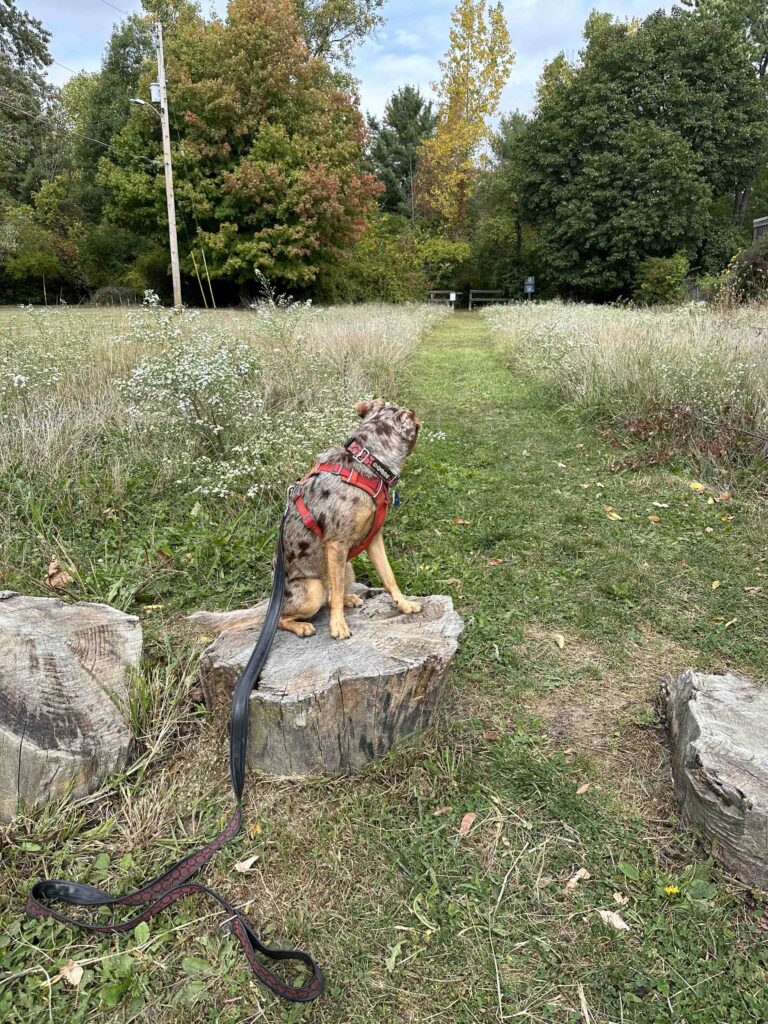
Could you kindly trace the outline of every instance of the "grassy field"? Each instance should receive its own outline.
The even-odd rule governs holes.
[[[229,810],[225,749],[195,697],[195,646],[178,627],[181,610],[248,603],[265,592],[277,475],[296,472],[292,463],[245,477],[225,495],[205,483],[214,469],[194,467],[210,442],[210,420],[197,447],[165,472],[163,457],[179,458],[176,441],[147,450],[152,433],[153,400],[151,386],[125,386],[119,408],[84,400],[93,429],[80,448],[49,435],[67,470],[49,466],[37,443],[0,465],[12,526],[2,526],[3,587],[41,593],[49,556],[58,555],[74,575],[73,596],[104,599],[142,615],[147,638],[145,673],[136,683],[133,717],[147,749],[135,766],[90,801],[34,811],[0,832],[0,1021],[209,1022],[480,1022],[510,1020],[610,1024],[736,1024],[766,1021],[765,899],[722,873],[675,817],[658,706],[659,678],[691,664],[702,670],[734,667],[766,679],[766,506],[727,464],[699,462],[695,474],[682,450],[661,465],[611,473],[617,448],[543,377],[510,359],[508,344],[479,316],[458,314],[434,324],[409,361],[410,343],[386,380],[350,376],[350,393],[392,388],[419,411],[426,429],[405,475],[401,506],[386,527],[397,575],[408,594],[450,592],[468,623],[451,678],[445,718],[428,736],[350,779],[290,784],[251,779],[245,807],[249,830],[215,860],[204,879],[250,912],[265,939],[311,949],[328,973],[327,995],[309,1008],[279,1005],[253,982],[234,946],[191,902],[153,921],[149,932],[102,941],[21,916],[25,888],[38,875],[73,877],[118,890],[128,888],[215,834]],[[76,991],[55,976],[70,959],[86,968]],[[120,349],[110,375],[130,380],[135,363]],[[618,932],[601,921],[599,910],[619,913],[630,929]],[[234,873],[234,863],[253,853],[259,858],[248,876]],[[148,338],[143,356],[162,356],[167,343]],[[469,811],[478,815],[468,836],[459,836],[460,819]],[[246,412],[224,434],[252,431]],[[265,404],[277,419],[297,406]],[[257,482],[269,500],[244,495]],[[343,313],[353,325],[369,313]],[[329,418],[316,430],[342,430]],[[193,432],[183,419],[174,438]]]

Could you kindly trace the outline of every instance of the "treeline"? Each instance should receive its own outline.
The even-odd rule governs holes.
[[[768,25],[763,6],[748,0],[706,0],[634,21],[590,14],[578,58],[557,57],[543,69],[532,114],[498,114],[500,97],[514,58],[501,7],[479,0],[459,0],[433,105],[409,85],[395,91],[381,120],[361,115],[352,65],[352,49],[382,22],[383,0],[230,0],[225,17],[207,17],[189,0],[145,0],[145,13],[116,25],[98,73],[76,75],[59,91],[48,85],[49,37],[43,25],[3,0],[0,21],[0,301],[130,299],[150,288],[169,296],[166,208],[158,117],[146,106],[156,71],[151,22],[163,22],[185,302],[227,304],[257,297],[265,277],[277,291],[327,301],[422,299],[427,288],[490,287],[520,296],[525,277],[535,274],[538,295],[603,300],[626,298],[663,302],[683,296],[683,280],[697,279],[706,294],[721,287],[724,271],[748,265],[754,282],[761,280],[761,256],[737,254],[750,246],[752,217],[768,213],[768,96]]]

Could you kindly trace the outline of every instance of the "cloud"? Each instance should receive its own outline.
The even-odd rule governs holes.
[[[387,24],[357,49],[355,73],[359,81],[362,108],[380,116],[388,97],[400,86],[412,84],[431,97],[431,83],[440,76],[438,62],[449,45],[450,15],[458,0],[388,0],[384,8]],[[506,4],[506,16],[516,62],[502,98],[501,110],[532,109],[536,86],[544,64],[563,50],[574,57],[580,48],[582,27],[596,0],[578,0],[568,5],[559,0],[515,0]],[[75,70],[97,70],[114,24],[123,17],[103,0],[78,0],[64,4],[57,0],[26,0],[24,6],[52,32],[51,51],[56,60]],[[656,0],[612,0],[609,6],[618,17],[644,16],[663,5]],[[60,85],[71,73],[58,64],[50,69],[51,80]],[[140,9],[139,0],[115,0],[116,5],[132,12]],[[214,6],[222,11],[225,0],[215,0]]]

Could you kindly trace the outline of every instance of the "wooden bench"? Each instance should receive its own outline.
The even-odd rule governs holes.
[[[427,301],[431,304],[447,304],[454,307],[457,300],[461,297],[463,293],[451,290],[429,290]],[[452,300],[451,296],[455,297]]]
[[[502,290],[471,290],[469,294],[469,310],[472,310],[474,306],[482,304],[508,304],[510,300],[504,296]]]

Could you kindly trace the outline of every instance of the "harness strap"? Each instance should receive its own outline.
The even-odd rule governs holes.
[[[324,473],[329,473],[337,476],[344,482],[365,491],[373,498],[375,503],[374,518],[371,528],[363,541],[348,552],[348,560],[357,556],[368,547],[384,523],[390,502],[389,497],[389,487],[383,478],[376,479],[366,474],[360,473],[357,469],[337,463],[319,463],[297,483],[290,496],[305,526],[322,539],[324,534],[305,502],[304,497],[303,484],[312,477]]]
[[[309,1002],[322,994],[324,982],[321,970],[307,953],[297,950],[274,949],[264,945],[246,918],[219,894],[205,885],[187,881],[206,865],[216,853],[239,833],[242,822],[242,799],[244,787],[248,730],[249,698],[259,679],[277,629],[285,583],[283,540],[284,513],[280,526],[272,589],[264,622],[252,653],[233,693],[230,727],[230,778],[237,806],[228,824],[211,842],[179,861],[160,876],[133,892],[118,896],[85,884],[60,880],[42,880],[36,883],[28,894],[26,912],[32,918],[53,918],[68,925],[99,933],[116,933],[129,931],[186,896],[200,895],[216,903],[226,912],[230,931],[237,937],[258,980],[275,994],[291,1002]],[[50,905],[49,901],[88,907],[149,905],[140,913],[124,921],[93,924],[68,916]],[[296,986],[287,983],[266,966],[259,957],[274,961],[297,961],[309,969],[311,976],[305,984]]]

